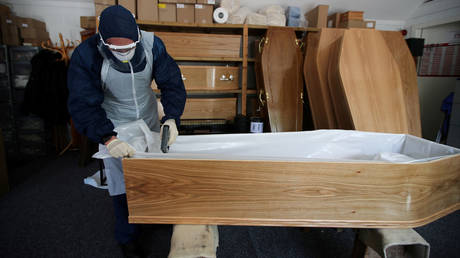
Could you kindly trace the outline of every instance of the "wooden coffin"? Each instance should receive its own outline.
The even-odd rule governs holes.
[[[188,33],[164,32],[155,32],[155,35],[161,38],[165,45],[168,53],[174,58],[188,57],[227,58],[240,58],[240,50],[242,35],[210,34]]]
[[[337,95],[332,96],[344,95],[339,100],[346,99],[348,110],[351,114],[351,118],[355,130],[380,132],[401,133],[409,133],[408,114],[406,107],[403,86],[399,69],[397,64],[393,56],[384,39],[380,33],[370,30],[346,30],[342,39],[336,57],[338,62],[330,61],[329,74],[335,73],[339,78],[338,83],[332,84],[333,90]],[[341,109],[341,106],[335,106],[336,110]],[[334,98],[333,104],[337,103]]]
[[[303,108],[302,103],[303,99],[302,68],[302,54],[298,45],[295,33],[292,29],[274,28],[269,28],[263,42],[263,47],[261,55],[261,65],[263,80],[263,84],[270,126],[272,132],[298,131],[302,129]]]
[[[188,98],[186,102],[184,112],[181,119],[221,119],[232,120],[236,115],[237,102],[237,98]]]
[[[279,226],[376,228],[411,228],[424,225],[460,208],[460,155],[458,150],[454,153],[435,160],[409,164],[386,163],[375,161],[362,162],[350,161],[314,161],[265,159],[250,153],[244,156],[245,151],[243,147],[240,152],[229,155],[218,155],[202,156],[198,155],[182,156],[178,153],[160,154],[154,158],[131,158],[123,160],[123,165],[129,211],[129,221],[133,223],[199,224]],[[214,147],[218,153],[222,143],[230,144],[237,150],[240,142],[216,142]],[[254,135],[241,135],[245,141],[257,141]],[[201,139],[200,144],[194,145],[194,150],[205,150],[207,145],[201,147]],[[260,142],[263,149],[267,148],[268,142]],[[283,153],[284,147],[276,145],[270,148],[283,148],[278,152]],[[363,142],[361,147],[365,149],[367,145]]]
[[[239,90],[239,67],[221,66],[189,66],[183,65],[179,66],[182,74],[182,79],[183,79],[186,90],[199,90],[208,91],[231,90]]]

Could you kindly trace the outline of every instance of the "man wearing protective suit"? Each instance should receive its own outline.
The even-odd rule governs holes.
[[[121,6],[112,6],[105,9],[100,16],[99,33],[88,39],[78,46],[73,53],[68,72],[68,81],[69,93],[68,107],[76,129],[93,141],[101,144],[100,148],[107,148],[113,158],[104,159],[104,163],[109,191],[113,201],[116,220],[115,231],[115,237],[120,244],[126,256],[136,255],[140,251],[136,242],[138,227],[134,224],[129,224],[124,180],[121,162],[121,158],[133,155],[134,151],[129,145],[116,137],[117,133],[112,130],[119,125],[141,119],[145,121],[152,131],[162,131],[157,109],[157,101],[154,93],[151,88],[151,83],[154,78],[161,92],[161,102],[164,108],[165,116],[161,118],[161,123],[170,127],[170,138],[169,145],[173,143],[178,134],[177,127],[185,105],[186,95],[180,71],[176,63],[168,54],[162,41],[151,33],[140,31],[132,14],[126,9]]]

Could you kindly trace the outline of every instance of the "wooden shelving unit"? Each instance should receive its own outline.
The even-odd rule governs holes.
[[[254,57],[248,57],[249,40],[249,36],[260,36],[264,35],[269,26],[252,25],[242,24],[189,24],[165,22],[154,22],[142,20],[137,20],[140,29],[148,31],[159,32],[197,33],[217,34],[236,35],[242,35],[241,49],[241,53],[240,57],[196,57],[172,56],[176,61],[187,62],[202,62],[233,63],[238,63],[241,68],[241,82],[239,90],[188,90],[188,95],[207,95],[214,96],[220,94],[233,94],[241,96],[239,105],[241,115],[247,115],[247,96],[257,94],[257,91],[253,89],[248,90],[248,63],[256,62]],[[298,36],[311,32],[316,32],[320,29],[314,28],[310,28],[292,27]]]

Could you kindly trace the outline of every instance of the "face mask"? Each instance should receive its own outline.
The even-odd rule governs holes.
[[[112,54],[119,60],[124,63],[126,63],[130,61],[133,57],[135,53],[135,48],[134,48],[130,50],[125,52],[121,52],[113,51],[111,49]]]

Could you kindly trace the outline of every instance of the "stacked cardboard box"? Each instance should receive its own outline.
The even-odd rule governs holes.
[[[118,0],[118,4],[121,5],[130,11],[136,18],[138,17],[137,12],[137,1],[135,0]]]
[[[20,45],[21,41],[19,35],[18,27],[16,21],[15,16],[11,14],[9,7],[2,5],[0,5],[0,27],[1,31],[2,41],[1,43],[7,45]]]
[[[49,34],[46,30],[46,25],[44,22],[31,18],[27,18],[17,17],[16,20],[19,27],[20,33],[21,38],[23,39],[23,44],[28,45],[39,46],[43,42],[49,40]]]
[[[177,16],[176,10],[176,6],[177,0],[160,0],[158,6],[158,13],[159,21],[162,22],[176,22]]]
[[[187,4],[179,3],[176,5],[177,9],[177,17],[176,21],[179,23],[194,23],[195,21],[195,8],[194,4]]]
[[[308,23],[308,27],[323,28],[327,27],[328,12],[329,6],[327,5],[318,5],[317,7],[305,13],[305,17]]]
[[[139,20],[150,21],[158,21],[158,0],[139,0],[137,1],[138,7],[138,18]]]
[[[374,29],[377,22],[373,21],[365,21],[363,20],[363,16],[364,12],[360,11],[349,11],[344,13],[340,14],[340,22],[338,27],[343,28],[365,28]]]
[[[94,16],[80,16],[80,24],[81,28],[87,29],[88,30],[92,30],[96,29],[96,17]]]
[[[100,16],[100,15],[104,9],[112,5],[117,5],[118,3],[118,1],[116,0],[94,0],[95,6],[95,15],[96,17]]]
[[[212,24],[213,22],[213,7],[215,7],[211,4],[204,4],[204,2],[208,3],[211,1],[205,0],[197,0],[197,4],[195,4],[195,22],[201,24]]]

